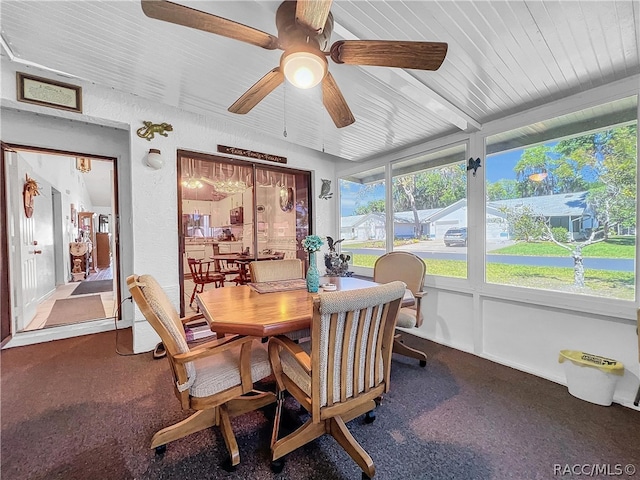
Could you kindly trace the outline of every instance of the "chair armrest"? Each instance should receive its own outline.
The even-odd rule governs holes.
[[[188,352],[175,355],[173,359],[176,363],[181,364],[214,355],[239,346],[245,343],[253,341],[256,337],[238,336],[226,336],[222,338],[210,341],[199,345]]]
[[[201,319],[204,319],[204,315],[200,313],[196,314],[194,314],[189,316],[183,317],[180,319],[183,325],[184,325],[190,322]]]
[[[307,374],[311,374],[311,359],[308,353],[304,351],[301,347],[288,337],[281,335],[277,336],[271,337],[269,341],[269,348],[270,354],[273,349],[280,346],[282,349],[287,350],[304,369]]]
[[[423,321],[421,309],[421,303],[423,296],[428,292],[420,291],[414,294],[416,301],[415,307],[416,309],[416,328],[421,326]]]

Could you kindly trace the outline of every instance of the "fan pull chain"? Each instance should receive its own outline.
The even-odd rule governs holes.
[[[283,135],[286,139],[287,135],[286,120],[286,94],[287,90],[286,79],[284,83],[283,96],[283,127],[284,127],[283,131]]]

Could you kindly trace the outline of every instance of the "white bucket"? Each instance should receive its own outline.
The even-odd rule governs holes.
[[[581,364],[570,360],[564,362],[568,391],[573,396],[592,403],[605,406],[611,405],[615,389],[619,376],[614,374],[603,371],[597,367]]]

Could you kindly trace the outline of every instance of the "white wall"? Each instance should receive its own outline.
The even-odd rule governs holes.
[[[288,157],[288,166],[312,172],[314,190],[312,197],[314,204],[314,232],[320,235],[335,235],[335,200],[318,203],[315,191],[319,191],[321,178],[335,178],[335,163],[322,153],[301,148],[282,140],[269,139],[257,131],[238,130],[227,116],[215,119],[189,113],[81,81],[64,79],[65,82],[82,86],[84,114],[79,114],[17,102],[15,74],[16,70],[56,79],[50,73],[22,67],[3,60],[1,74],[3,114],[6,108],[19,109],[55,117],[54,125],[43,138],[32,134],[31,126],[27,121],[16,125],[2,124],[2,140],[6,142],[76,151],[81,148],[64,141],[71,129],[69,119],[126,129],[130,138],[126,156],[119,152],[106,153],[103,146],[90,149],[89,144],[82,145],[82,152],[120,157],[122,161],[118,165],[121,224],[129,224],[132,237],[122,239],[121,256],[125,266],[123,275],[148,273],[155,276],[178,307],[179,301],[177,195],[177,163],[176,150],[181,149],[215,154],[218,143]],[[135,352],[150,351],[159,339],[136,308],[133,328]],[[172,123],[173,128],[168,137],[157,137],[151,141],[137,137],[136,132],[144,120]],[[146,167],[145,158],[149,148],[159,148],[165,159],[165,167],[159,171]],[[125,308],[126,315],[130,318],[134,314]],[[101,140],[98,135],[95,139],[98,146]]]

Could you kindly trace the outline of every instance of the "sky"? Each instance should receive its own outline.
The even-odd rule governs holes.
[[[523,152],[522,148],[489,157],[485,165],[481,166],[488,182],[493,183],[501,179],[515,179],[515,175],[514,168]],[[340,182],[341,208],[341,216],[349,216],[354,214],[354,210],[360,205],[364,205],[373,200],[384,199],[385,193],[385,188],[381,185],[376,186],[366,197],[360,199],[358,193],[359,185],[351,182]]]

